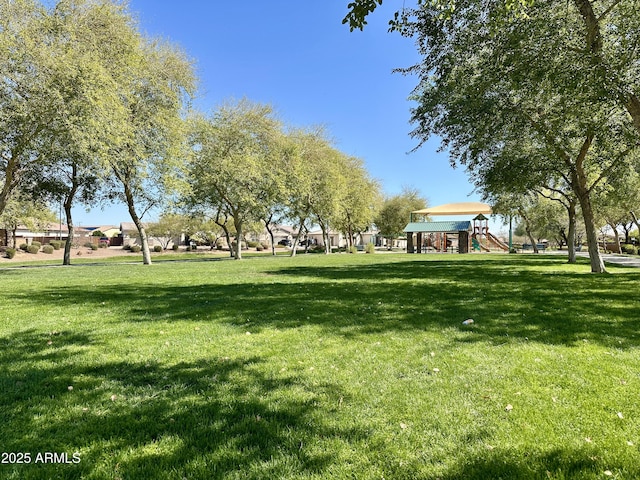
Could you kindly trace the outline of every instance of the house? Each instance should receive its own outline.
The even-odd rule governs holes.
[[[116,237],[111,239],[111,245],[126,246],[141,245],[139,234],[135,223],[131,222],[121,222],[120,227],[120,234]],[[166,237],[157,237],[147,234],[149,247],[152,248],[157,245],[162,247],[166,246],[179,245],[184,242],[185,238],[184,233],[179,237],[172,238]],[[143,226],[147,227],[143,222]]]
[[[49,222],[39,229],[33,230],[24,225],[19,225],[15,231],[0,229],[0,246],[7,246],[13,244],[13,236],[15,233],[15,239],[16,247],[23,243],[30,244],[34,241],[38,241],[43,244],[47,244],[52,240],[61,240],[66,241],[68,234],[68,228],[66,224]],[[82,227],[74,227],[74,238],[73,243],[80,244],[88,240],[90,235],[89,231]]]
[[[281,224],[275,224],[270,226],[274,239],[274,243],[277,244],[288,239],[292,243],[297,234],[295,227]],[[261,232],[245,232],[244,238],[248,241],[257,241],[257,242],[269,244],[271,240],[271,237],[265,227]]]
[[[295,227],[285,225],[277,224],[271,227],[274,238],[274,243],[277,244],[282,241],[287,240],[293,242],[294,238],[298,235],[298,230],[295,229]]]
[[[138,230],[134,222],[120,222],[120,232],[119,236],[122,240],[121,245],[126,246],[141,245],[141,243]],[[151,248],[154,244],[153,239],[149,238],[149,245]],[[120,243],[119,239],[117,243]]]
[[[370,243],[372,243],[377,246],[380,240],[378,230],[374,229],[368,229],[367,231],[354,234],[354,244],[357,246],[364,246]],[[348,246],[348,239],[340,232],[330,230],[329,234],[330,246],[342,248]],[[307,237],[315,244],[324,245],[324,242],[321,230],[315,230],[308,233]]]
[[[120,234],[120,230],[117,226],[107,225],[103,225],[99,226],[85,226],[84,228],[89,231],[91,236],[96,231],[100,231],[103,237],[111,238]]]
[[[342,233],[330,230],[329,235],[330,247],[344,247],[348,244]],[[307,234],[307,238],[314,244],[324,246],[324,238],[321,229],[311,231]]]

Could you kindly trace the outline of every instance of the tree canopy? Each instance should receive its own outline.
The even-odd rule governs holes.
[[[284,178],[282,164],[284,160],[283,138],[280,123],[275,118],[271,107],[243,100],[236,103],[224,104],[209,117],[201,116],[193,120],[192,137],[193,154],[190,169],[189,183],[192,189],[191,195],[192,203],[219,206],[232,217],[237,235],[235,258],[241,259],[241,240],[245,225],[262,219],[270,205],[281,200]]]
[[[398,194],[385,199],[381,207],[374,220],[380,234],[390,240],[401,236],[405,227],[409,221],[411,212],[427,208],[428,204],[427,200],[421,196],[418,190],[414,188],[403,187],[402,192]]]
[[[410,114],[416,127],[411,134],[421,143],[433,135],[439,136],[453,163],[466,166],[477,186],[488,194],[506,188],[523,192],[563,180],[569,186],[580,204],[588,239],[592,270],[600,273],[605,269],[598,252],[592,198],[594,192],[634,161],[633,153],[639,141],[634,108],[636,96],[640,88],[637,52],[640,22],[631,1],[595,7],[590,1],[515,2],[464,0],[444,8],[447,2],[419,2],[415,8],[407,8],[397,14],[390,26],[402,34],[414,38],[423,61],[404,71],[418,75],[419,82],[413,97],[417,104]]]

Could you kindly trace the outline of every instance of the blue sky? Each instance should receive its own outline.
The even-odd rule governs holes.
[[[194,60],[201,89],[194,105],[197,109],[208,112],[224,101],[246,97],[252,101],[272,104],[282,122],[295,126],[324,125],[340,150],[363,159],[371,175],[380,181],[386,194],[399,193],[403,185],[418,188],[432,206],[453,202],[479,200],[462,169],[451,169],[447,153],[437,153],[439,139],[432,139],[417,152],[407,153],[417,145],[408,135],[412,128],[409,122],[411,103],[408,98],[417,82],[416,77],[393,73],[392,69],[410,66],[419,60],[413,41],[386,30],[398,2],[386,2],[369,17],[369,24],[364,30],[351,32],[341,21],[345,14],[348,0],[319,1],[299,0],[246,0],[242,2],[215,0],[186,0],[179,2],[164,0],[130,0],[130,9],[138,17],[141,30],[149,36],[165,38],[182,49]],[[125,207],[114,205],[88,212],[78,207],[74,213],[76,225],[115,224],[130,220]]]

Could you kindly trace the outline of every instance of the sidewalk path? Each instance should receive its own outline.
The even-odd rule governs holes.
[[[626,266],[640,268],[640,256],[635,256],[616,254],[600,254],[604,262],[613,264]],[[577,252],[576,255],[582,257],[587,258],[589,257],[588,252]],[[554,251],[552,252],[546,252],[566,256],[568,252],[564,251]]]

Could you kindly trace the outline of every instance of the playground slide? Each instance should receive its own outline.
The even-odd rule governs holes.
[[[509,251],[509,246],[504,242],[489,232],[487,232],[487,237],[489,242],[499,248],[505,251]]]
[[[472,237],[472,249],[474,250],[478,250],[488,252],[491,250],[479,242],[476,234],[475,233]]]

